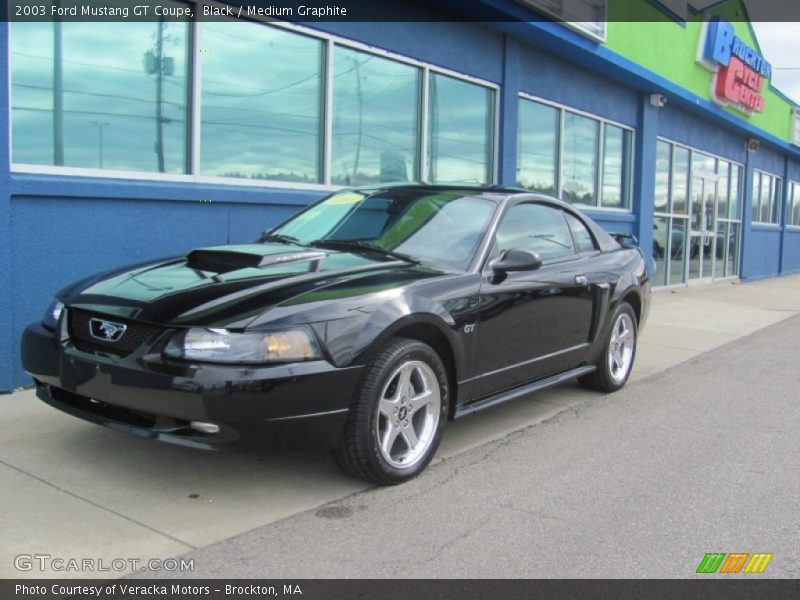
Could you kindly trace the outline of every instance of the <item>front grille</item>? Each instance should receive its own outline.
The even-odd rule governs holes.
[[[156,326],[128,320],[111,317],[69,308],[68,313],[70,339],[79,350],[87,352],[101,352],[114,354],[122,357],[127,356],[148,342],[152,342],[162,329]],[[126,330],[117,341],[107,341],[93,337],[90,328],[90,322],[91,318],[99,318],[126,325]]]

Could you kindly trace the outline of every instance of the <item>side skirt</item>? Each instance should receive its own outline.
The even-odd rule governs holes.
[[[596,370],[595,365],[586,365],[512,389],[506,390],[502,392],[462,406],[457,407],[453,419],[457,419],[508,401],[513,400],[532,393],[584,375],[592,372]]]

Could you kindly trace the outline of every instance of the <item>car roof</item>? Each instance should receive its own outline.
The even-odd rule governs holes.
[[[565,209],[571,212],[578,212],[579,208],[552,196],[535,192],[524,188],[500,185],[448,184],[400,183],[375,184],[364,186],[352,186],[352,190],[369,195],[388,190],[415,192],[467,193],[488,198],[499,202],[504,200],[522,198],[547,202]]]
[[[494,201],[499,204],[505,202],[531,200],[549,204],[560,208],[571,214],[578,216],[592,232],[602,251],[609,251],[619,248],[617,241],[604,229],[589,217],[581,212],[579,208],[552,196],[531,191],[523,188],[498,185],[452,185],[413,183],[397,183],[377,184],[366,186],[355,186],[349,189],[368,195],[376,194],[388,190],[405,192],[464,193]]]
[[[399,189],[413,191],[460,192],[483,193],[498,193],[502,194],[521,193],[530,193],[529,190],[509,186],[497,185],[459,184],[429,184],[417,182],[399,182],[397,183],[379,183],[360,186],[352,186],[350,189],[361,192],[372,193],[390,189],[395,190]]]

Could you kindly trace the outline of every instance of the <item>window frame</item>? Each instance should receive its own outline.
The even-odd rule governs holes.
[[[579,260],[599,255],[603,252],[600,248],[592,230],[586,223],[582,215],[576,210],[571,210],[570,204],[565,207],[556,202],[543,199],[524,197],[517,200],[512,200],[508,202],[496,213],[485,239],[485,245],[480,247],[477,256],[475,272],[486,273],[491,271],[491,262],[500,255],[496,254],[497,246],[496,233],[502,221],[511,209],[521,204],[536,204],[560,211],[565,224],[569,231],[573,246],[572,254],[553,259],[543,259],[542,266],[547,267]],[[595,252],[589,252],[579,253],[572,231],[566,218],[567,213],[574,216],[587,227],[597,248]]]
[[[685,26],[688,19],[689,9],[687,0],[651,0],[655,5],[672,19]]]
[[[291,189],[334,192],[348,186],[331,184],[333,90],[333,58],[337,46],[369,54],[418,68],[422,82],[418,107],[417,155],[415,161],[420,181],[427,182],[429,102],[428,91],[431,74],[436,73],[488,89],[490,93],[489,120],[493,129],[488,141],[491,146],[488,150],[488,186],[498,182],[500,129],[501,89],[499,84],[337,35],[294,23],[254,16],[241,20],[269,27],[274,27],[318,40],[322,43],[321,79],[322,83],[322,124],[320,128],[321,175],[319,183],[312,183],[202,175],[200,171],[200,148],[202,108],[202,47],[203,20],[192,21],[187,28],[188,91],[186,134],[186,164],[188,173],[168,173],[20,163],[13,161],[13,142],[9,129],[8,146],[11,173],[52,175],[161,182],[212,184],[273,189]],[[9,68],[8,107],[12,106],[12,93]],[[9,26],[8,47],[10,52],[12,41],[12,32]]]
[[[436,183],[430,181],[430,119],[432,112],[432,106],[430,96],[430,84],[433,75],[437,75],[468,83],[475,83],[471,80],[455,76],[450,72],[441,69],[428,67],[422,71],[422,97],[420,101],[421,112],[424,117],[419,119],[418,124],[420,128],[425,127],[420,131],[419,140],[420,152],[418,170],[420,181],[428,183]],[[491,123],[492,133],[488,140],[491,145],[486,155],[487,159],[488,179],[485,185],[496,184],[499,161],[499,152],[500,102],[498,96],[500,89],[498,85],[489,96],[489,105],[487,115],[487,123]],[[450,185],[459,185],[459,183],[445,181],[441,184]],[[492,89],[487,86],[481,86],[487,89]]]
[[[571,205],[594,212],[633,213],[633,187],[635,167],[634,163],[636,138],[636,128],[618,121],[610,119],[557,102],[543,98],[521,91],[518,95],[518,102],[525,101],[534,102],[555,108],[558,112],[558,127],[556,134],[558,146],[557,151],[555,187],[557,192],[556,198],[563,201],[564,125],[566,112],[592,119],[598,123],[598,137],[595,149],[595,194],[596,204],[592,205]],[[623,165],[623,170],[627,170],[625,181],[627,194],[622,207],[610,207],[602,205],[602,197],[604,162],[604,144],[606,125],[617,127],[629,134],[628,165]],[[515,167],[519,167],[519,157],[517,153]],[[521,135],[522,131],[518,129],[517,136]],[[519,112],[519,103],[516,110]]]
[[[573,244],[577,257],[583,257],[596,256],[601,252],[596,238],[590,227],[587,226],[585,221],[577,215],[561,209],[573,239]],[[570,219],[572,219],[580,225],[588,234],[593,246],[592,250],[580,250],[576,234],[570,223]]]
[[[677,220],[683,223],[684,235],[687,235],[690,228],[690,219],[694,153],[698,153],[715,158],[718,171],[720,162],[728,163],[729,174],[727,187],[728,191],[727,215],[723,219],[715,214],[716,222],[724,222],[726,227],[737,226],[737,254],[734,258],[733,272],[737,273],[716,278],[715,281],[735,280],[741,276],[741,243],[742,239],[744,204],[746,197],[745,179],[746,172],[745,165],[741,162],[658,135],[657,142],[669,145],[670,153],[667,205],[665,210],[653,210],[654,219],[662,218],[667,220],[667,245],[664,250],[667,258],[671,258],[672,235],[673,223]],[[673,205],[676,149],[681,149],[687,152],[687,204],[685,213],[675,213]],[[666,284],[654,286],[660,289],[671,289],[685,287],[690,284],[686,278],[687,258],[685,254],[682,259],[684,269],[682,281],[670,283],[669,278],[671,271],[666,272]],[[737,195],[734,201],[738,203],[737,217],[732,216],[732,196],[733,171],[736,171]],[[717,182],[720,176],[716,173]],[[724,268],[727,272],[727,263]]]
[[[533,10],[544,14],[555,19],[559,23],[585,36],[602,43],[605,43],[607,39],[607,26],[608,4],[607,0],[595,0],[595,3],[600,4],[596,7],[601,10],[605,18],[603,21],[572,21],[566,20],[572,15],[564,13],[564,0],[556,1],[558,2],[543,0],[516,0],[520,3]],[[568,2],[582,2],[585,4],[592,4],[592,0],[566,0]]]
[[[533,200],[527,199],[515,203],[509,206],[507,210],[502,215],[494,232],[494,244],[497,244],[497,233],[501,228],[503,224],[503,220],[516,208],[529,205],[557,211],[562,221],[571,244],[572,251],[568,254],[550,257],[541,257],[543,266],[562,263],[578,258],[580,254],[577,249],[572,231],[566,218],[564,209],[558,206]],[[526,248],[520,248],[521,250],[536,251]]]
[[[753,179],[751,187],[751,206],[752,210],[751,219],[751,223],[760,227],[775,228],[780,228],[786,204],[784,193],[784,182],[783,177],[768,172],[760,169],[754,169],[753,174]],[[765,178],[769,178],[769,182],[770,188],[768,221],[761,220],[761,213],[763,208],[761,191]],[[753,201],[755,198],[755,187],[757,180],[759,193],[757,203],[758,211],[753,206]],[[777,191],[773,188],[777,184],[778,188]],[[775,220],[772,220],[774,215]]]
[[[786,204],[786,220],[785,224],[787,229],[800,230],[800,215],[798,215],[797,221],[794,220],[794,215],[795,207],[800,205],[800,181],[790,179],[788,182]]]

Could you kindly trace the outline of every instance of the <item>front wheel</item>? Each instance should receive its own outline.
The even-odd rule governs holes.
[[[637,323],[635,313],[629,303],[621,303],[614,312],[611,321],[611,326],[606,335],[604,350],[596,365],[596,371],[579,378],[580,384],[585,388],[608,393],[614,392],[622,388],[628,380],[635,358],[637,343]]]
[[[370,367],[351,409],[341,447],[334,453],[337,463],[348,473],[381,485],[391,485],[407,481],[421,472],[431,460],[438,446],[446,419],[449,400],[449,390],[447,374],[442,361],[434,350],[422,342],[406,339],[398,339],[386,344]]]

